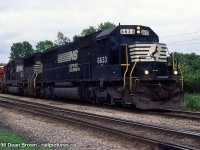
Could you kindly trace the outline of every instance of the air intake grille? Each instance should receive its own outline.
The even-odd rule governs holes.
[[[167,48],[165,44],[134,44],[129,46],[131,62],[135,62],[138,58],[141,61],[151,61],[166,62],[167,60],[166,61],[167,55]]]
[[[35,65],[33,67],[33,71],[36,72],[42,72],[43,66],[43,64],[39,61],[37,61]]]

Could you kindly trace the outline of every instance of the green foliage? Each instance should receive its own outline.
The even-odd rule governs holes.
[[[175,53],[175,55],[179,60],[181,69],[183,73],[184,79],[184,90],[185,92],[194,93],[200,93],[200,55],[196,55],[195,53],[187,54],[179,53]]]
[[[75,41],[82,36],[80,35],[76,34],[78,35],[74,35],[73,37],[73,41]]]
[[[109,22],[103,22],[105,23],[100,23],[102,24],[98,25],[98,30],[103,30],[111,28],[117,26],[113,23]]]
[[[4,130],[0,130],[0,143],[9,142],[16,142],[17,143],[24,142],[24,139],[23,141],[22,137],[15,133]],[[11,136],[14,138],[10,139],[10,137]]]
[[[200,94],[185,94],[184,103],[184,108],[182,108],[186,111],[200,111]]]
[[[59,31],[57,34],[57,40],[55,40],[55,45],[63,45],[71,42],[71,40],[63,34],[63,33]]]
[[[89,26],[89,28],[83,30],[81,34],[81,36],[85,36],[93,33],[97,31],[97,29],[93,26]]]
[[[13,45],[11,47],[10,60],[14,60],[20,58],[30,55],[34,53],[34,51],[31,44],[29,42],[25,41],[21,42],[23,43],[18,42],[20,43],[13,43]]]
[[[4,150],[14,150],[12,149],[17,150],[39,150],[37,149],[42,150],[48,150],[48,148],[32,147],[22,147],[21,145],[23,144],[21,143],[31,144],[28,141],[24,140],[21,136],[16,133],[5,130],[0,130],[0,148]],[[21,147],[12,147],[11,144],[20,144],[20,145]]]
[[[0,63],[0,66],[5,66],[7,64],[3,63]]]
[[[107,22],[103,22],[105,23],[101,23],[100,26],[99,24],[97,29],[95,26],[90,26],[82,31],[81,36],[85,36],[91,34],[100,30],[103,30],[111,28],[117,25],[113,24],[115,23]]]
[[[54,46],[54,43],[52,41],[46,40],[45,41],[41,41],[37,43],[36,48],[36,52],[41,52]]]

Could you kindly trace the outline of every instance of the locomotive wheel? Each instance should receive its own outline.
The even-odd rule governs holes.
[[[22,90],[22,95],[27,96],[28,95],[28,91],[26,87],[25,86]]]
[[[46,92],[45,98],[51,98],[52,96],[51,88],[50,87],[46,87],[45,90],[45,94]]]
[[[38,89],[37,87],[36,92],[36,97],[40,97],[41,93],[39,92],[41,92],[39,87]]]
[[[41,98],[45,98],[46,94],[46,92],[44,88],[40,88],[40,96]]]

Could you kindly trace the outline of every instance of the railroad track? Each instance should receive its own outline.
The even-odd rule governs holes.
[[[193,120],[200,121],[200,113],[196,112],[182,111],[170,110],[166,110],[168,111],[163,113],[170,116],[176,116],[180,118]]]
[[[19,100],[4,98],[0,98],[0,105],[3,106],[14,108],[42,115],[59,119],[76,123],[95,128],[109,132],[126,136],[136,139],[141,140],[150,144],[154,147],[158,147],[161,149],[199,149],[200,147],[199,138],[200,140],[200,133],[196,132],[184,131],[172,129],[165,128],[131,121],[104,116],[88,113],[77,111],[66,109],[56,107],[32,102],[28,102]]]
[[[188,119],[186,120],[196,121],[200,121],[200,113],[196,112],[194,112],[178,111],[169,109],[167,110],[156,110],[158,111],[150,110],[144,110],[128,107],[129,108],[124,108],[116,107],[114,108],[110,106],[106,105],[102,105],[101,107],[104,108],[114,110],[125,112],[130,112],[138,114],[147,114],[159,116],[163,116],[167,118]],[[4,94],[1,94],[0,97],[4,98],[17,99],[19,100],[20,98],[20,96],[12,96]],[[96,104],[88,103],[86,104],[92,107],[99,108]],[[71,105],[72,103],[74,104],[83,105],[84,107],[85,103],[79,103],[72,101],[70,101]],[[58,100],[59,102],[67,104],[66,103],[66,101],[62,101]],[[53,103],[51,104],[54,104],[55,101],[47,99],[49,100],[47,101],[52,101]]]
[[[194,121],[200,121],[200,113],[196,112],[181,111],[171,110],[162,110],[160,111],[156,111],[158,112],[152,111],[146,111],[146,114],[150,114],[159,116],[163,116],[169,118],[173,118],[171,117],[179,119],[184,119]]]

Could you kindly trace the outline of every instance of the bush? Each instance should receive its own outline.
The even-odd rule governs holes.
[[[200,55],[196,55],[195,53],[187,54],[179,53],[175,53],[175,55],[179,60],[180,66],[183,73],[184,79],[184,90],[185,92],[194,93],[200,93]]]
[[[186,111],[200,111],[200,94],[185,94],[184,108],[182,108]]]

